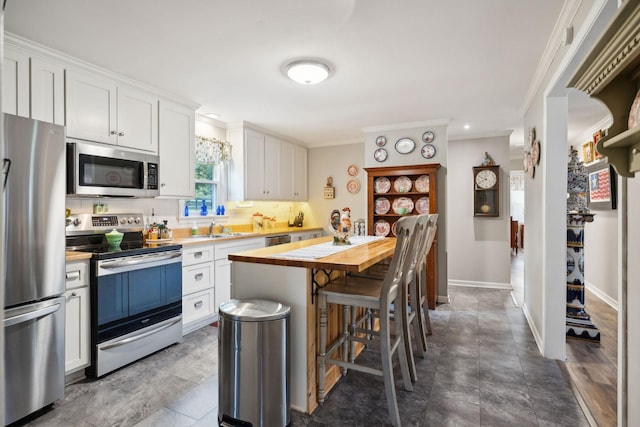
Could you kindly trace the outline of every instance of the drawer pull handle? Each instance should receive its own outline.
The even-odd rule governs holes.
[[[71,271],[66,273],[66,280],[74,281],[79,280],[80,280],[80,270],[75,270],[77,271]]]
[[[202,307],[203,303],[202,299],[201,301],[199,301],[195,303],[194,304],[194,308],[197,308],[195,309]]]
[[[202,257],[203,254],[200,250],[199,252],[195,252],[194,254],[194,258],[198,258]]]
[[[203,277],[203,273],[199,273],[194,276],[195,280],[201,280]]]

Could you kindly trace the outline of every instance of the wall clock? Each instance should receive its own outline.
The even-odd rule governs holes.
[[[430,159],[434,157],[436,153],[436,147],[432,144],[425,144],[421,149],[421,155],[426,159]]]
[[[388,153],[387,152],[384,148],[379,148],[375,150],[374,155],[375,160],[379,162],[384,162],[387,158]]]
[[[499,202],[500,196],[499,192],[500,188],[499,183],[499,166],[487,166],[473,167],[474,187],[474,216],[481,217],[499,217]]]

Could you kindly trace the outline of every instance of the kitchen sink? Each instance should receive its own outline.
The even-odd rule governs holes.
[[[246,232],[233,232],[231,233],[223,233],[204,235],[195,235],[189,236],[186,238],[193,239],[211,239],[229,237],[247,236],[256,234],[258,233]]]

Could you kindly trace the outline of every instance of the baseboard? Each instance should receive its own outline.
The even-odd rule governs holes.
[[[543,342],[541,336],[534,323],[527,306],[526,301],[521,307],[533,336],[537,346],[540,352],[540,354],[544,355],[543,347],[542,342]]]
[[[614,299],[600,290],[600,289],[593,284],[585,280],[585,288],[588,290],[604,302],[618,312],[618,301]]]
[[[442,304],[449,304],[450,302],[450,297],[447,295],[438,295],[436,299],[436,302]]]
[[[511,283],[486,282],[469,281],[459,280],[449,280],[448,283],[449,286],[460,286],[482,288],[513,290]]]

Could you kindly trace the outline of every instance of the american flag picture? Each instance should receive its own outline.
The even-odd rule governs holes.
[[[590,202],[609,202],[611,199],[611,188],[609,167],[589,173],[589,190]]]

